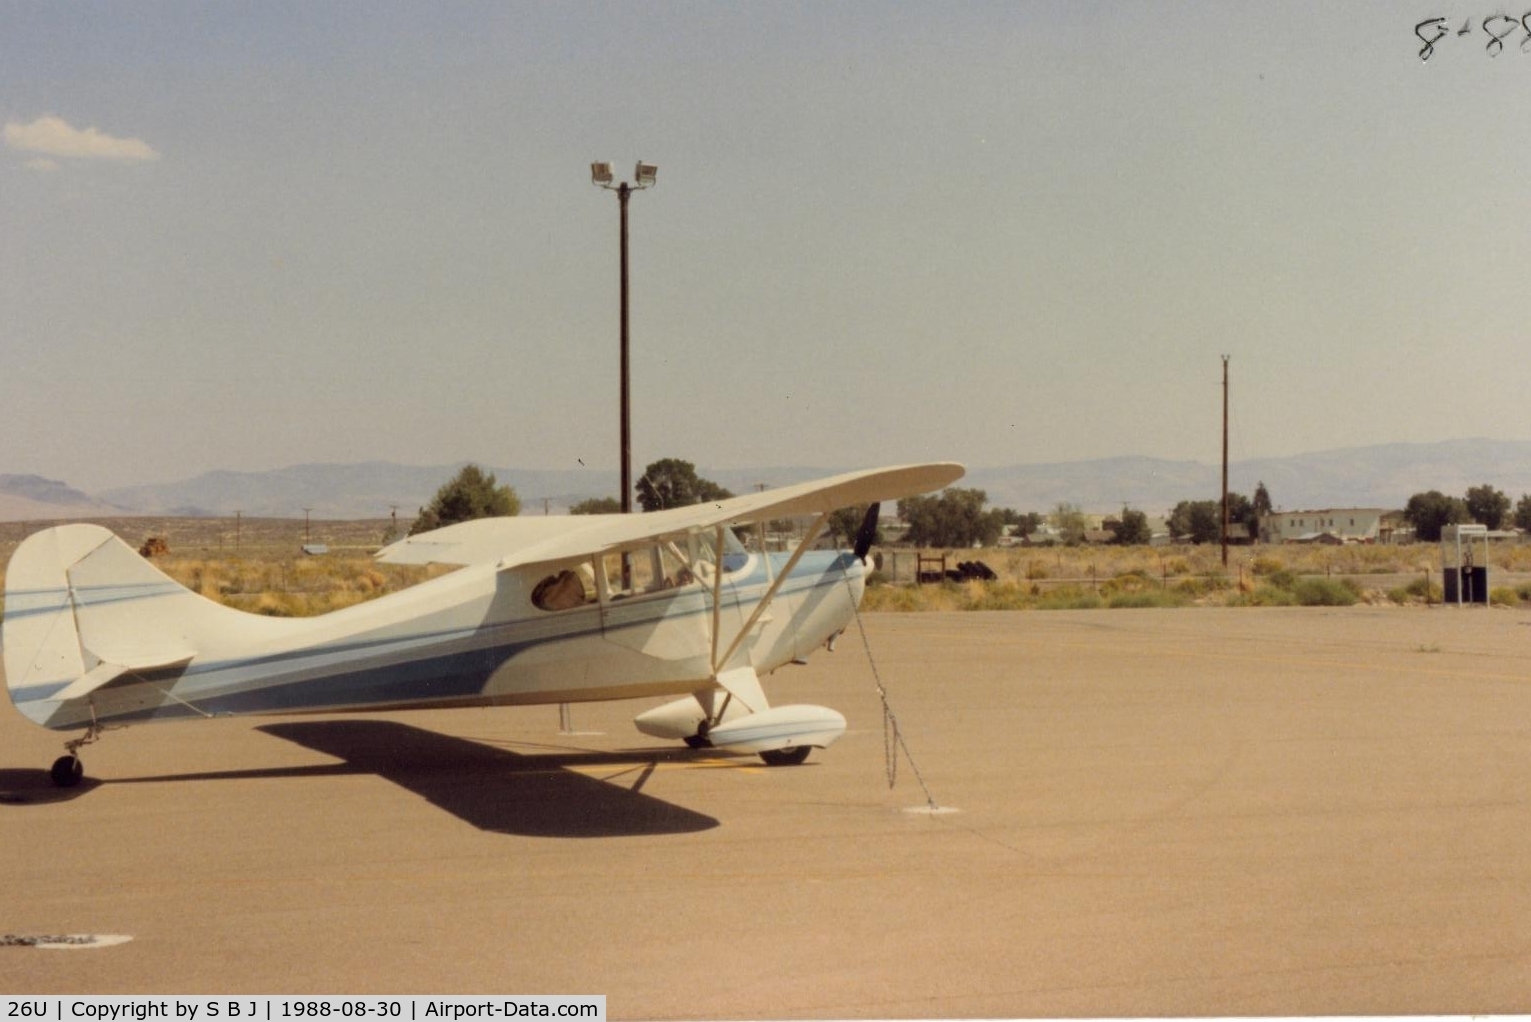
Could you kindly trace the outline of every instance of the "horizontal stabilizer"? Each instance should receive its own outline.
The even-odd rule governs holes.
[[[181,667],[189,663],[196,654],[188,651],[154,656],[129,664],[100,663],[51,698],[58,702],[82,697],[106,686],[121,677],[157,669]]]

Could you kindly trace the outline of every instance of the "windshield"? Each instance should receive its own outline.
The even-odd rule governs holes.
[[[738,571],[748,563],[749,555],[742,543],[732,529],[725,528],[720,531],[723,539],[721,555],[722,570],[725,575]],[[693,551],[693,559],[709,576],[712,572],[713,566],[720,560],[716,542],[718,530],[699,533],[694,536]]]

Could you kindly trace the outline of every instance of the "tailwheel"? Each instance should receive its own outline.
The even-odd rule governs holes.
[[[71,788],[77,786],[83,778],[83,765],[79,757],[71,753],[60,757],[53,763],[50,769],[50,777],[55,786],[62,788]]]
[[[806,745],[759,752],[761,759],[769,766],[786,766],[799,765],[806,761],[811,751],[811,746]]]
[[[83,765],[78,755],[78,751],[81,747],[96,742],[107,728],[96,721],[92,705],[92,721],[84,734],[65,743],[66,754],[55,760],[50,769],[50,776],[55,786],[62,788],[71,788],[77,786],[83,778]]]

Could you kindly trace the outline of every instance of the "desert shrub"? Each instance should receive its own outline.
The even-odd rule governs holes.
[[[1254,558],[1250,565],[1250,572],[1256,576],[1268,576],[1283,569],[1284,565],[1279,559],[1269,556],[1261,555]]]
[[[1434,603],[1442,602],[1444,595],[1442,587],[1422,575],[1403,586],[1396,587],[1388,591],[1387,597],[1392,603],[1405,604],[1428,601]]]
[[[1262,607],[1297,606],[1297,598],[1291,590],[1261,583],[1255,586],[1248,593],[1241,593],[1229,600],[1229,606]]]
[[[1521,572],[1531,571],[1531,543],[1522,542],[1511,545],[1495,544],[1490,557],[1491,563],[1496,564],[1506,570]]]
[[[1074,586],[1063,586],[1043,595],[1036,604],[1038,610],[1066,610],[1097,609],[1101,607],[1103,602],[1098,594],[1090,590]]]
[[[1524,600],[1516,587],[1502,586],[1494,586],[1490,588],[1489,599],[1490,604],[1494,606],[1518,607]]]
[[[378,594],[386,590],[387,578],[382,572],[370,567],[361,567],[350,581],[349,588],[357,593],[369,596]]]
[[[957,610],[966,609],[971,600],[967,584],[959,584],[948,581],[943,583],[908,586],[883,586],[867,590],[861,606],[865,611],[886,611],[895,613]]]
[[[1290,570],[1282,567],[1278,567],[1266,573],[1265,578],[1267,584],[1278,589],[1293,590],[1297,582],[1297,576]]]
[[[1034,587],[1026,586],[1013,582],[1000,582],[998,583],[981,583],[978,588],[971,593],[967,609],[976,610],[1020,610],[1029,609],[1037,604],[1032,591]]]
[[[1151,582],[1146,573],[1139,568],[1116,576],[1101,583],[1099,589],[1102,596],[1109,598],[1116,595],[1140,593],[1155,587],[1155,583]]]
[[[1184,594],[1175,590],[1159,589],[1147,589],[1131,592],[1119,592],[1109,597],[1106,605],[1113,609],[1156,608],[1175,608],[1187,606],[1192,601]]]
[[[1292,587],[1292,593],[1298,603],[1304,606],[1349,606],[1355,604],[1359,597],[1358,587],[1349,580],[1337,580],[1330,578],[1311,577],[1298,580]]]
[[[913,612],[924,609],[917,587],[911,586],[879,586],[874,589],[870,588],[866,591],[861,606],[864,611],[882,611],[898,613]]]
[[[1032,580],[1046,579],[1050,577],[1050,573],[1046,566],[1037,560],[1034,559],[1028,562],[1025,571],[1025,579]]]
[[[299,595],[279,592],[264,592],[249,596],[242,596],[230,601],[230,605],[242,610],[266,616],[279,617],[298,617],[307,615],[307,603]]]
[[[1172,591],[1180,594],[1189,599],[1193,599],[1205,596],[1212,592],[1212,587],[1207,577],[1203,576],[1194,577],[1181,579],[1172,586]]]

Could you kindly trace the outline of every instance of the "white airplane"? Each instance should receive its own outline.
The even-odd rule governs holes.
[[[7,569],[4,618],[0,626],[8,695],[26,718],[54,730],[83,730],[50,769],[54,784],[69,788],[84,777],[78,749],[98,739],[106,725],[227,715],[565,703],[673,695],[683,697],[638,715],[634,722],[645,735],[758,755],[771,765],[801,763],[812,747],[826,747],[845,732],[845,719],[833,709],[808,705],[770,706],[758,679],[830,642],[849,622],[863,594],[864,559],[876,528],[877,507],[870,508],[852,553],[808,552],[834,510],[934,491],[961,478],[962,466],[939,463],[858,472],[722,501],[646,514],[479,519],[407,538],[378,552],[382,562],[457,564],[461,569],[371,602],[306,619],[272,619],[221,606],[180,586],[106,529],[86,523],[57,526],[31,535],[17,548]],[[750,552],[733,529],[799,514],[815,516],[805,539],[791,555]]]

